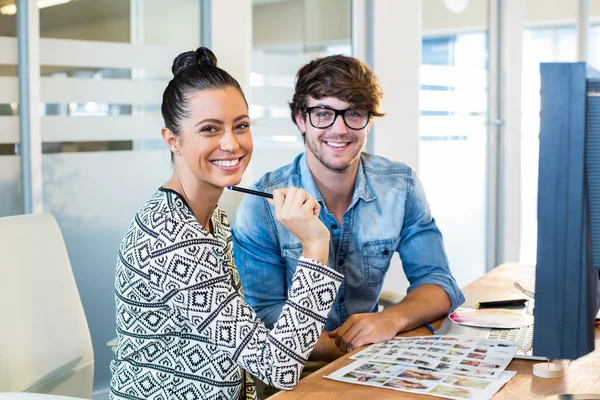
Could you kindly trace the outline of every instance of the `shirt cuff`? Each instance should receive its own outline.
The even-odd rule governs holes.
[[[302,256],[300,256],[298,262],[298,266],[308,268],[316,271],[325,275],[329,277],[335,281],[340,283],[344,280],[344,275],[334,270],[326,265],[319,262],[315,260]]]

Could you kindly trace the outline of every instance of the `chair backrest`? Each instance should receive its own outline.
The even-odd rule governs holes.
[[[67,252],[59,226],[49,213],[0,218],[0,302],[2,309],[0,316],[0,392],[29,392],[53,394],[91,399],[94,365],[94,359],[91,339],[86,319],[72,271]]]

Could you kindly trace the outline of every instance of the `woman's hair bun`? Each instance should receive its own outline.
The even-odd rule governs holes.
[[[208,67],[217,66],[217,58],[211,50],[203,46],[194,51],[190,51],[182,53],[175,58],[172,67],[172,72],[174,76],[176,76],[183,71],[193,66]]]

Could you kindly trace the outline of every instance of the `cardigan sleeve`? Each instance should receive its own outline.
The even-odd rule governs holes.
[[[223,264],[224,259],[219,252],[218,242],[208,236],[174,240],[162,234],[156,238],[150,261],[150,267],[153,284],[160,294],[163,303],[171,307],[178,317],[192,327],[192,332],[203,342],[216,346],[227,354],[239,366],[270,385],[280,389],[293,389],[299,380],[302,369],[317,342],[344,276],[315,261],[301,257],[288,292],[288,298],[273,329],[269,331],[233,285],[229,267]]]

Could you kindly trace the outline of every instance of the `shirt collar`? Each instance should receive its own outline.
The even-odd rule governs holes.
[[[363,166],[363,161],[362,156],[359,159],[359,164],[353,197],[351,203],[351,207],[360,199],[369,202],[376,199],[376,197],[369,187]],[[323,202],[322,196],[315,182],[306,160],[306,153],[303,153],[299,160],[300,180],[302,186],[316,201]]]

